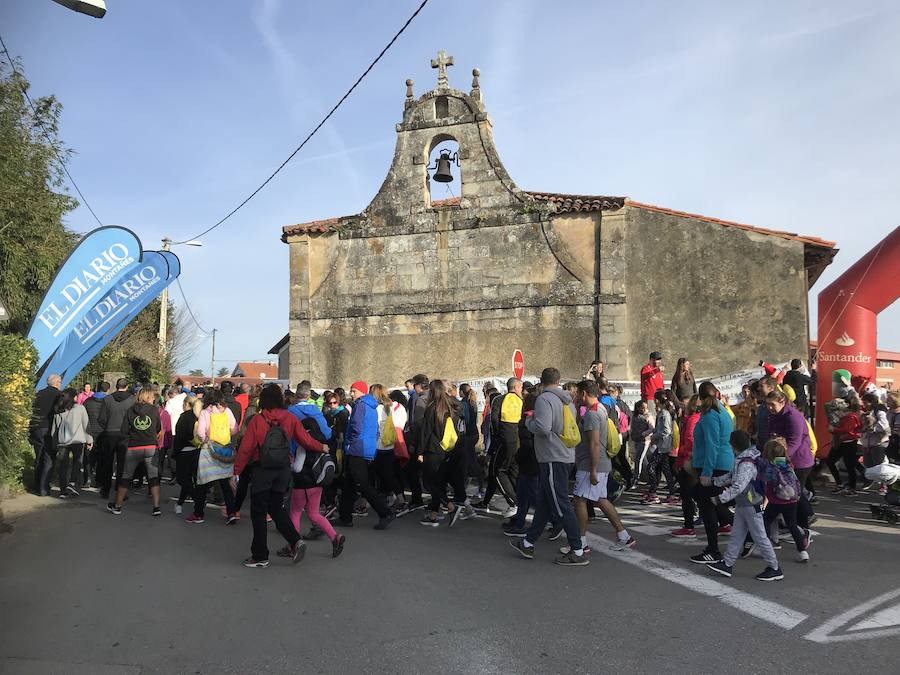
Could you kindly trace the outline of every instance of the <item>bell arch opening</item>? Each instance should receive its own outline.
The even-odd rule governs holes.
[[[427,149],[427,165],[425,180],[427,201],[431,205],[449,199],[460,198],[462,189],[462,179],[461,170],[458,164],[459,142],[451,135],[441,133],[432,138]]]

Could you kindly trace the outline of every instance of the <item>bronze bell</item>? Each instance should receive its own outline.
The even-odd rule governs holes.
[[[443,150],[436,161],[437,167],[433,177],[436,182],[447,183],[452,182],[454,179],[450,169],[451,161],[454,161],[455,157],[451,157],[451,154],[449,150]],[[456,159],[457,164],[458,166],[458,159]]]

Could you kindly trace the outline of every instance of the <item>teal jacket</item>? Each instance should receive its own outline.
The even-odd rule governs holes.
[[[700,471],[701,476],[711,477],[714,470],[731,471],[734,463],[734,455],[730,445],[730,437],[733,427],[732,421],[726,410],[721,405],[718,411],[710,410],[702,414],[694,430],[692,460],[692,466]]]

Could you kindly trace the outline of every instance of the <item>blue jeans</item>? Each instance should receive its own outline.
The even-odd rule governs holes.
[[[517,479],[516,499],[518,506],[517,514],[515,520],[515,526],[520,529],[525,527],[525,520],[529,509],[536,506],[540,489],[540,481],[539,476],[528,475],[520,473]]]
[[[556,526],[562,525],[566,533],[569,545],[574,551],[582,548],[580,531],[574,509],[568,497],[568,479],[573,467],[572,464],[557,462],[544,463],[540,462],[540,487],[531,528],[527,531],[526,540],[532,545],[539,539],[549,520]]]

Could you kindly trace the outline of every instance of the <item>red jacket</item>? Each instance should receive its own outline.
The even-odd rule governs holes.
[[[250,419],[234,463],[234,474],[239,476],[247,465],[259,461],[259,449],[264,440],[272,421],[277,422],[285,432],[289,439],[294,439],[307,450],[313,452],[323,452],[323,444],[315,440],[304,428],[298,418],[285,409],[274,409],[261,411]]]
[[[696,412],[689,415],[684,419],[680,430],[679,447],[676,455],[676,469],[680,469],[686,466],[691,467],[691,460],[693,444],[694,430],[700,418],[700,413]]]
[[[648,363],[641,369],[640,376],[641,399],[645,401],[652,401],[656,391],[665,388],[662,372],[659,368],[655,367]]]
[[[861,435],[862,422],[858,413],[854,412],[849,412],[840,419],[838,424],[834,429],[834,433],[840,442],[845,442],[859,439]]]

